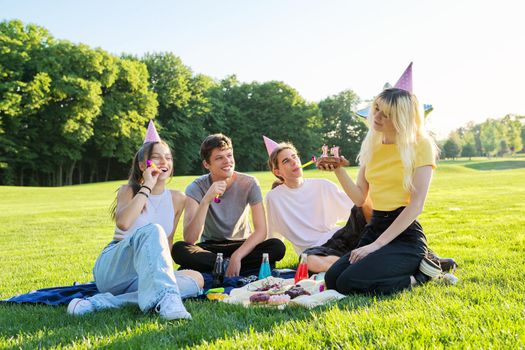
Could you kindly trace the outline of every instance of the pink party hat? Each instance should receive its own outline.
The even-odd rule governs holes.
[[[394,87],[395,88],[401,89],[407,91],[411,93],[413,92],[412,85],[412,61],[397,82]]]
[[[144,141],[144,143],[151,142],[159,142],[161,141],[160,137],[152,120],[150,120],[148,126],[146,134]]]
[[[278,148],[278,143],[263,135],[263,138],[269,157],[273,151],[277,146]]]

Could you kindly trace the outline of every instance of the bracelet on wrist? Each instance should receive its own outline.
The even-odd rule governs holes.
[[[136,193],[138,194],[142,194],[143,195],[147,198],[149,198],[149,195],[147,193],[140,191]]]
[[[142,184],[141,189],[144,188],[150,191],[149,192],[150,194],[152,192],[152,189],[149,187],[145,185],[143,185]]]

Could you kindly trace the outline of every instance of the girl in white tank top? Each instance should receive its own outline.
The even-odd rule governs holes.
[[[137,303],[144,313],[153,308],[165,319],[192,318],[182,303],[181,298],[197,296],[201,292],[204,282],[201,274],[195,271],[173,271],[173,263],[170,252],[173,242],[173,235],[184,207],[185,195],[179,191],[173,191],[165,188],[166,181],[171,177],[173,170],[173,159],[168,145],[160,140],[155,132],[157,139],[150,142],[145,142],[134,158],[128,183],[119,189],[116,200],[111,210],[116,226],[113,241],[108,244],[96,261],[93,271],[97,287],[101,293],[87,299],[73,299],[68,307],[68,313],[75,315],[82,315],[99,309],[116,308],[126,303]]]

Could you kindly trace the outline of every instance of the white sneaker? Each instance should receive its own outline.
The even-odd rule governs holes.
[[[86,299],[74,298],[69,304],[67,309],[67,313],[71,315],[77,316],[81,316],[95,311],[94,305],[88,300]]]
[[[191,315],[187,311],[182,302],[181,297],[175,294],[167,293],[160,301],[155,308],[155,311],[159,314],[161,318],[166,320],[183,319],[191,319]]]
[[[441,276],[443,272],[442,271],[439,262],[433,260],[425,256],[421,261],[419,268],[420,271],[431,279],[435,279]]]

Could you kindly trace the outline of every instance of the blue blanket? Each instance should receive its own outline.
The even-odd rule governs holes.
[[[71,286],[66,286],[46,288],[32,291],[26,294],[18,295],[8,299],[0,300],[0,302],[19,303],[27,303],[38,304],[55,305],[68,304],[73,298],[84,298],[92,296],[99,292],[94,282],[82,284],[74,284]]]
[[[0,300],[0,302],[11,303],[26,303],[35,304],[58,305],[67,305],[73,298],[86,298],[95,295],[99,292],[94,282],[79,284],[75,282],[72,286],[51,287],[32,291],[28,293],[15,296],[8,299]],[[241,287],[257,279],[257,275],[258,271],[246,271],[243,276],[233,277],[224,277],[223,286],[227,295],[234,288]],[[276,277],[287,278],[293,278],[296,271],[287,269],[283,270],[274,269],[271,274]],[[199,297],[205,297],[206,292],[212,287],[213,277],[211,273],[203,273],[205,283],[204,288],[204,293]]]

